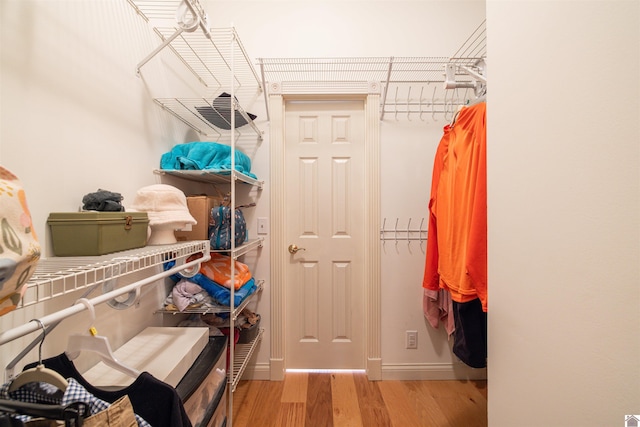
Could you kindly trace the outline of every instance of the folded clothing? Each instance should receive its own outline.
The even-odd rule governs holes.
[[[231,298],[231,294],[230,289],[221,286],[205,276],[201,274],[196,274],[195,276],[189,279],[197,283],[204,289],[220,304],[224,306],[230,306]],[[253,277],[244,285],[234,292],[234,307],[236,307],[257,290],[257,286]]]
[[[164,170],[209,170],[218,173],[225,174],[229,174],[231,170],[231,155],[232,151],[230,146],[214,142],[189,142],[175,145],[169,152],[165,153],[161,156],[160,168]],[[247,155],[236,149],[234,150],[235,156],[235,170],[253,178],[257,178],[255,174],[251,173],[251,160]]]
[[[192,277],[185,278],[178,273],[170,276],[176,283],[185,280],[198,285],[203,289],[219,304],[225,306],[230,306],[231,296],[230,289],[223,286],[217,283],[213,280],[200,272],[199,272]],[[240,288],[234,292],[234,306],[238,306],[243,300],[257,290],[257,286],[254,278],[252,277],[244,284]],[[175,261],[169,261],[164,264],[164,269],[169,270],[175,265]]]
[[[237,290],[252,278],[252,274],[248,266],[226,255],[215,253],[211,253],[211,259],[201,264],[199,272],[203,274],[218,284],[227,288],[231,287],[232,280],[231,275],[231,262],[234,261],[234,289]]]
[[[83,204],[82,210],[104,211],[109,212],[118,212],[125,211],[124,207],[121,203],[124,197],[119,193],[101,189],[99,189],[95,192],[84,195],[82,200]]]
[[[204,291],[199,285],[184,279],[176,283],[172,289],[171,297],[171,303],[173,303],[179,311],[183,311],[188,307],[192,307],[196,304],[200,304],[205,300]]]

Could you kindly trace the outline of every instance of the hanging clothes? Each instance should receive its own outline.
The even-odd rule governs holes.
[[[28,383],[13,391],[9,391],[10,382],[3,385],[0,389],[0,398],[27,403],[67,406],[77,403],[81,403],[87,407],[87,415],[84,419],[83,425],[88,427],[93,426],[124,427],[152,427],[148,423],[134,412],[128,396],[123,396],[112,404],[99,399],[91,394],[73,378],[69,378],[67,388],[62,392],[55,387],[45,383]],[[28,415],[18,415],[14,417],[24,422],[24,424],[35,419]]]
[[[85,427],[132,427],[141,426],[140,420],[136,418],[133,408],[128,397],[126,395],[113,402],[108,408],[93,415],[85,419],[83,425]]]
[[[423,307],[425,316],[434,328],[441,322],[445,323],[448,332],[454,334],[454,353],[462,355],[461,360],[473,367],[484,367],[486,362],[487,263],[487,205],[486,160],[486,103],[482,102],[472,106],[464,107],[459,111],[454,124],[445,126],[444,132],[435,154],[429,205],[429,223],[423,287]],[[455,327],[451,328],[452,316],[455,320]]]
[[[108,390],[100,389],[90,384],[78,371],[73,363],[63,352],[62,354],[42,361],[45,367],[56,371],[66,378],[73,378],[90,393],[99,399],[112,403],[124,396],[128,396],[135,413],[151,425],[155,427],[191,427],[192,425],[184,408],[182,401],[174,388],[168,384],[159,380],[146,371],[142,373],[127,387],[117,390]],[[36,365],[32,364],[25,366],[25,370]]]
[[[73,378],[69,378],[67,387],[63,392],[48,384],[44,383],[28,383],[13,391],[9,391],[10,382],[5,384],[0,389],[0,397],[4,399],[12,399],[28,403],[40,403],[66,406],[78,402],[85,404],[89,410],[89,415],[94,416],[96,420],[109,419],[118,419],[125,421],[123,417],[127,415],[127,406],[132,407],[127,396],[126,400],[117,400],[117,406],[100,399],[91,394]],[[132,420],[134,424],[140,427],[152,427],[144,419],[134,413],[131,407]],[[114,426],[118,424],[116,421],[112,421]],[[106,411],[106,413],[98,416],[101,413]],[[29,418],[22,418],[26,421]],[[88,419],[86,417],[85,424]]]
[[[434,291],[443,288],[449,290],[453,301],[464,303],[479,297],[482,304],[483,311],[487,311],[487,268],[486,151],[486,104],[483,102],[463,109],[459,112],[455,125],[445,127],[443,136],[436,153],[429,206],[429,230],[423,287]]]

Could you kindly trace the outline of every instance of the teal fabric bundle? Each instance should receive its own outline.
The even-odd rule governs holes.
[[[174,146],[171,150],[161,156],[160,168],[164,170],[204,170],[224,174],[229,174],[231,170],[231,147],[227,145],[214,142],[189,142]],[[236,149],[235,152],[235,170],[255,179],[256,175],[251,172],[251,160],[247,155]]]

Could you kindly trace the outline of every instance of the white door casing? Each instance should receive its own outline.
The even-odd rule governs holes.
[[[285,280],[285,367],[297,369],[365,369],[364,348],[363,240],[364,212],[364,121],[363,100],[334,100],[320,101],[290,100],[285,103],[285,204],[286,240],[291,247]]]
[[[365,168],[364,191],[363,195],[365,211],[363,228],[364,234],[363,282],[364,290],[364,329],[366,365],[369,380],[381,380],[381,354],[380,247],[379,241],[380,219],[380,130],[379,126],[380,90],[380,82],[364,82],[357,84],[304,87],[282,85],[273,81],[269,86],[270,136],[270,228],[272,232],[270,237],[271,269],[270,280],[271,320],[269,332],[270,338],[270,380],[284,380],[285,364],[286,323],[284,304],[287,265],[289,261],[289,257],[285,218],[285,153],[284,138],[285,126],[284,117],[286,101],[294,99],[321,100],[331,98],[363,99],[364,103],[364,146]]]

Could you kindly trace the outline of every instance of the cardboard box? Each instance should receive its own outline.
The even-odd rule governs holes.
[[[223,200],[222,197],[205,195],[195,195],[191,196],[187,196],[187,205],[191,215],[196,219],[197,224],[191,226],[191,230],[176,230],[175,234],[177,241],[209,240],[208,227],[209,229],[209,220],[212,208],[220,205]]]
[[[142,247],[146,245],[149,220],[146,212],[88,212],[50,213],[47,222],[51,229],[53,252],[55,256],[93,256]]]

